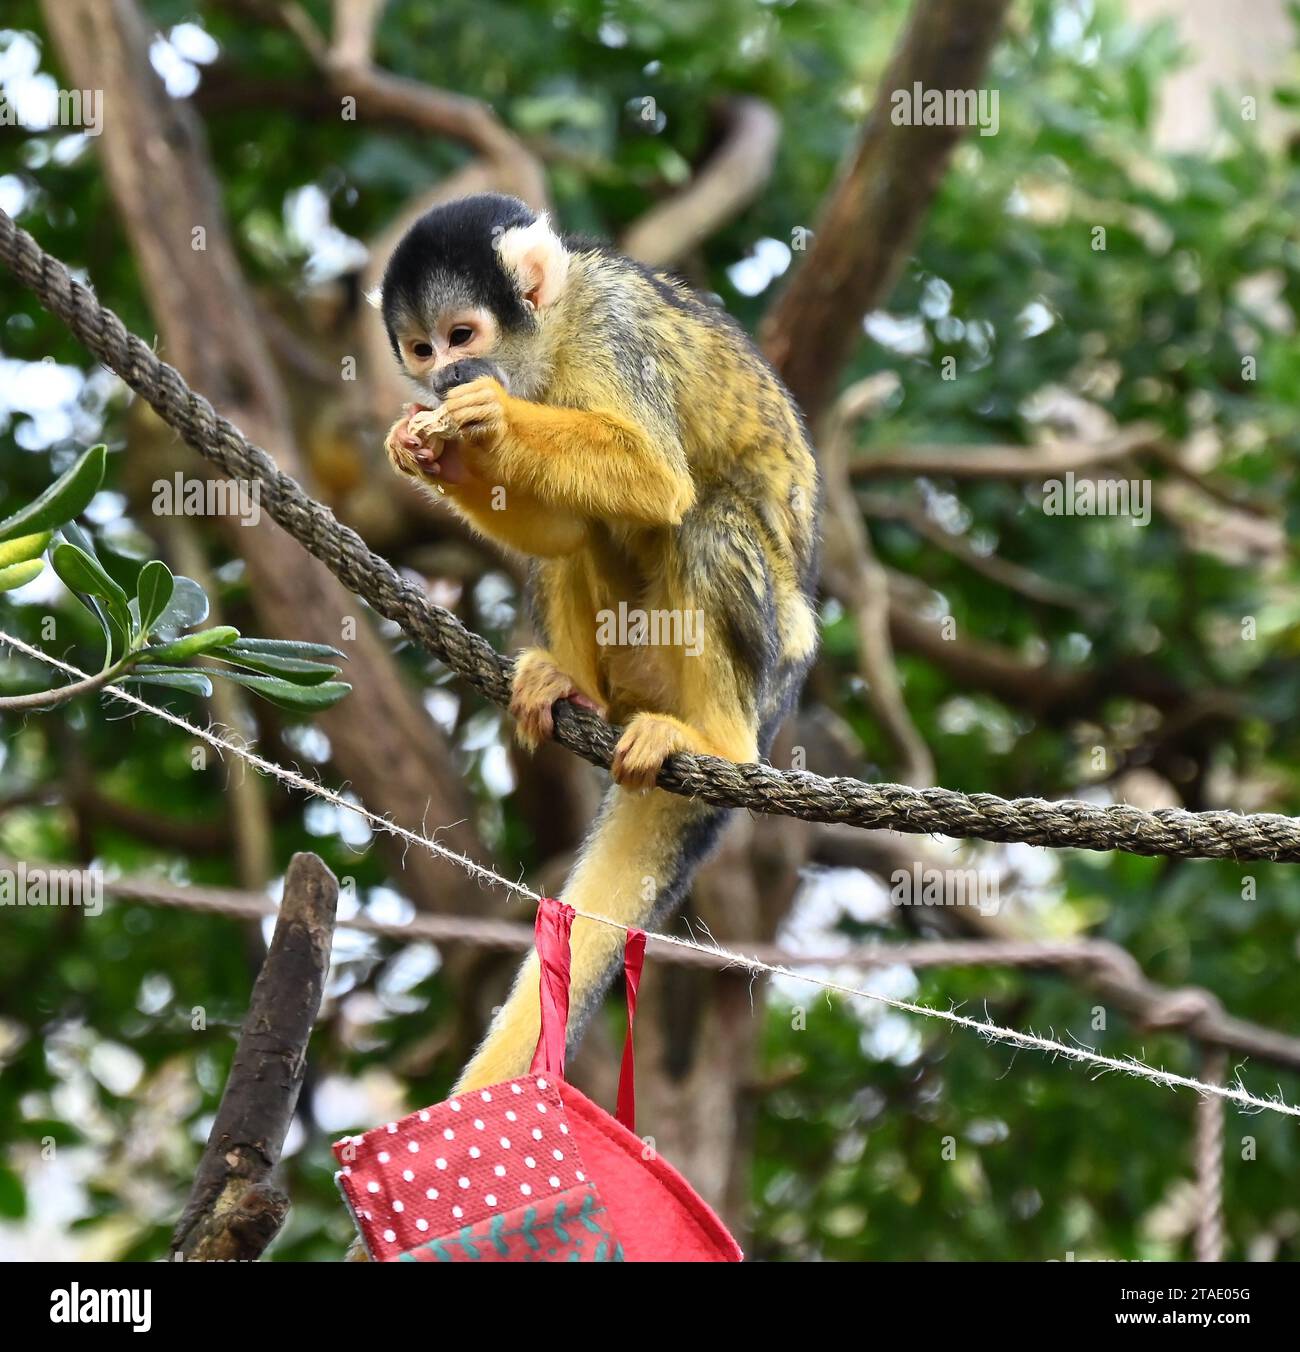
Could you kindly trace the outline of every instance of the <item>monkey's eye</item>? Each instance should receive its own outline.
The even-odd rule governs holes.
[[[433,346],[427,342],[416,342],[411,345],[411,350],[414,356],[420,359],[426,359],[431,358],[434,354]]]
[[[474,335],[473,327],[466,325],[457,325],[450,330],[449,341],[452,346],[460,346],[470,341]]]

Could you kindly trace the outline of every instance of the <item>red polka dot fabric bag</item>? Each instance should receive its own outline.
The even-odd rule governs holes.
[[[682,1177],[634,1134],[635,1112],[632,1028],[645,947],[644,932],[630,930],[625,950],[628,1026],[618,1093],[617,1121],[563,1079],[569,992],[569,939],[575,912],[549,897],[539,905],[536,930],[541,967],[541,1031],[530,1074],[456,1097],[335,1144],[334,1152],[341,1167],[336,1179],[372,1260],[415,1262],[736,1262],[744,1256],[720,1220]]]

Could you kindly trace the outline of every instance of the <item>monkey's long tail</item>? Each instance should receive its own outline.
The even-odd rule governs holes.
[[[580,911],[603,916],[625,925],[641,927],[657,923],[680,903],[696,869],[715,845],[728,811],[658,790],[640,796],[615,787],[610,790],[560,898]],[[495,1017],[485,1039],[461,1075],[453,1092],[462,1093],[528,1073],[539,1033],[539,968],[535,952],[523,964],[509,997]],[[568,1036],[571,1047],[603,996],[620,965],[625,938],[623,931],[579,918],[574,921],[571,942],[571,985]]]

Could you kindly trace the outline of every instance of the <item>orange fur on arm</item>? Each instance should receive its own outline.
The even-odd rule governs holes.
[[[535,558],[556,558],[575,553],[586,542],[587,530],[581,518],[504,484],[494,485],[479,479],[469,479],[462,483],[444,486],[445,498],[474,528],[503,546]]]
[[[638,425],[613,413],[553,407],[508,397],[504,399],[508,428],[500,446],[482,456],[483,474],[499,474],[503,483],[517,485],[540,500],[596,519],[625,519],[649,525],[678,525],[695,498],[690,474],[677,468]]]

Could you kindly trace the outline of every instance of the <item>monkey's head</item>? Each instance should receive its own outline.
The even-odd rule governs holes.
[[[392,254],[377,292],[369,298],[380,308],[392,347],[404,371],[424,390],[440,398],[457,379],[453,367],[469,359],[492,366],[506,388],[527,397],[545,376],[544,345],[536,342],[547,313],[563,293],[570,257],[548,222],[517,199],[499,194],[480,194],[431,209],[412,226]]]

